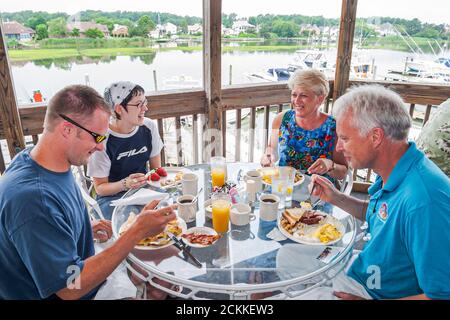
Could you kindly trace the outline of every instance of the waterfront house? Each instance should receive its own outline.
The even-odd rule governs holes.
[[[87,30],[92,29],[97,29],[101,31],[104,35],[105,37],[109,37],[110,33],[106,25],[100,24],[93,22],[85,22],[77,21],[79,22],[69,23],[67,24],[67,28],[69,32],[71,32],[75,29],[79,29],[80,37],[85,37],[85,34]]]
[[[33,29],[26,27],[20,23],[16,21],[10,21],[8,22],[3,22],[3,28],[5,36],[8,39],[15,39],[18,41],[29,41],[33,39],[36,34],[36,33]]]

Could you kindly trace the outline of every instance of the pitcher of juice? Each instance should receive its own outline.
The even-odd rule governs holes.
[[[221,233],[227,233],[229,226],[229,221],[231,202],[231,197],[224,193],[213,194],[211,201],[212,201],[212,217],[213,227],[216,232]]]
[[[225,184],[227,172],[226,161],[227,160],[223,157],[218,156],[216,157],[212,157],[211,160],[211,172],[212,186],[215,187],[221,187]]]

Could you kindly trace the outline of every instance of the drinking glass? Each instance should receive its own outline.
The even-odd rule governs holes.
[[[227,172],[226,161],[227,160],[223,157],[218,156],[216,157],[212,157],[211,160],[211,170],[212,186],[215,187],[221,187],[225,184]]]
[[[231,197],[224,193],[218,193],[213,195],[211,199],[212,201],[212,213],[213,227],[216,232],[221,233],[227,233],[229,226],[231,201]]]
[[[285,201],[287,202],[291,202],[292,200],[292,196],[294,187],[296,170],[292,167],[288,166],[284,166],[282,167],[278,167],[278,173],[279,177],[285,180],[286,180],[286,194]]]
[[[286,195],[287,195],[288,180],[284,177],[280,176],[276,175],[278,176],[273,176],[272,179],[271,193],[278,196],[280,199],[278,208],[281,209],[285,208]]]

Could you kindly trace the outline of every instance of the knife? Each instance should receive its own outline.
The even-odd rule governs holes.
[[[171,240],[175,242],[177,248],[179,249],[188,257],[194,262],[195,266],[199,268],[202,268],[202,264],[191,254],[186,245],[183,241],[178,239],[175,235],[169,232],[167,232]]]

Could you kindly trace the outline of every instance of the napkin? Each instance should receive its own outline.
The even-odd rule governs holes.
[[[287,237],[282,234],[279,230],[278,227],[276,227],[270,231],[266,236],[271,239],[277,241],[283,241],[287,239]]]
[[[150,201],[155,200],[162,200],[167,198],[170,196],[166,193],[162,193],[152,190],[144,188],[141,189],[131,196],[126,198],[122,198],[115,200],[110,203],[110,206],[129,205],[145,205],[149,203]]]

